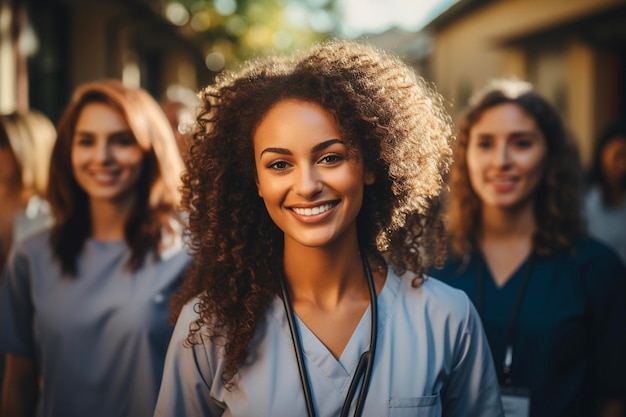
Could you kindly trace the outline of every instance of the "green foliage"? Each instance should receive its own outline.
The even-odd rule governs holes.
[[[216,72],[225,67],[231,67],[243,60],[270,53],[285,53],[304,48],[323,39],[333,32],[338,23],[332,0],[168,0],[166,6],[166,17],[180,28],[185,35],[196,39],[202,44],[208,68]]]

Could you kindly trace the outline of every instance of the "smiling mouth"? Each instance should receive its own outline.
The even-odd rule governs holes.
[[[293,207],[292,210],[297,214],[303,216],[312,216],[316,215],[321,214],[331,209],[335,205],[331,203],[327,203],[316,207],[310,208],[303,208]]]

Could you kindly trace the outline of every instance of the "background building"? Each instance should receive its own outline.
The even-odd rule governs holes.
[[[129,84],[143,87],[161,101],[191,94],[210,82],[221,69],[253,56],[265,53],[299,48],[339,31],[338,0],[0,0],[0,114],[31,107],[42,111],[56,122],[75,87],[84,82],[100,78],[118,78]],[[515,76],[532,82],[560,111],[579,142],[584,161],[588,162],[594,137],[605,124],[626,112],[626,0],[458,0],[449,8],[433,16],[421,30],[391,29],[383,33],[361,36],[369,41],[398,54],[435,85],[449,103],[451,113],[456,117],[473,91],[492,77]],[[451,0],[441,0],[446,6]]]
[[[450,102],[453,115],[457,115],[473,91],[492,77],[513,76],[532,82],[538,90],[552,102],[564,117],[579,143],[584,162],[589,162],[594,137],[607,123],[617,117],[626,115],[626,0],[461,0],[426,26],[421,33],[432,40],[426,64],[429,75],[442,93]]]
[[[0,113],[9,113],[18,109],[34,108],[43,112],[56,122],[75,87],[85,82],[102,78],[118,78],[128,85],[143,87],[159,101],[177,99],[176,94],[194,94],[203,86],[209,84],[224,67],[254,55],[274,50],[288,50],[324,37],[324,30],[332,30],[332,19],[327,6],[309,14],[305,3],[293,0],[0,0]],[[306,19],[314,16],[321,22],[326,15],[326,25],[310,24]]]

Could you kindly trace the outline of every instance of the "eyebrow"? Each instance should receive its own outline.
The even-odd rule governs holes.
[[[330,146],[336,143],[345,144],[343,140],[337,138],[333,138],[320,143],[316,145],[312,148],[312,152],[318,152],[329,147]],[[267,152],[280,154],[283,155],[292,155],[292,153],[289,149],[283,148],[271,147],[263,150],[260,154],[260,156]]]
[[[133,131],[130,129],[127,129],[123,130],[115,131],[107,135],[107,136],[111,137],[115,136],[132,135],[133,135]],[[81,135],[94,135],[94,132],[89,130],[75,130],[74,134],[76,135],[80,134]]]
[[[510,133],[507,137],[508,138],[531,137],[535,138],[539,137],[540,133],[530,130],[522,130],[516,131]],[[490,132],[477,132],[474,136],[481,139],[494,137],[496,135]]]

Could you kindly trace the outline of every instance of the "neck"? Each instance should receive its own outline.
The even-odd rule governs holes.
[[[356,244],[330,248],[315,248],[285,244],[284,261],[284,267],[286,278],[290,288],[294,305],[301,303],[307,303],[315,305],[326,310],[331,310],[347,297],[352,298],[368,298],[368,290],[366,278],[357,244]]]
[[[505,210],[483,207],[481,223],[481,239],[500,239],[523,238],[531,239],[536,229],[536,222],[533,210],[533,205],[530,203],[523,207],[518,209],[509,209]]]
[[[97,240],[116,240],[125,238],[125,227],[133,206],[134,200],[128,200],[123,203],[113,202],[106,200],[92,200],[90,202],[90,208],[92,231],[92,237]]]

